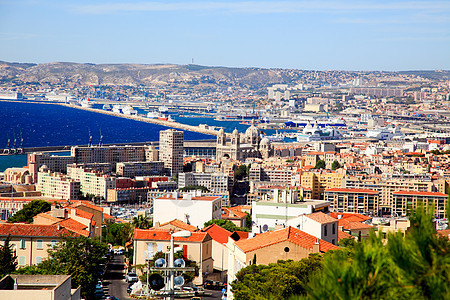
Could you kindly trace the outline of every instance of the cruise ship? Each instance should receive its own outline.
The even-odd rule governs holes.
[[[379,128],[368,130],[366,134],[366,137],[381,140],[385,140],[393,138],[399,138],[404,137],[404,135],[398,127],[386,127],[382,128]]]
[[[138,114],[137,110],[136,110],[131,106],[127,105],[129,106],[125,106],[122,110],[122,113],[126,115],[136,115]]]
[[[336,140],[341,139],[341,133],[335,128],[328,126],[322,129],[320,125],[317,121],[313,126],[309,121],[304,128],[302,132],[297,134],[297,142],[313,141],[332,140]]]
[[[83,99],[85,100],[80,101],[80,105],[84,108],[92,108],[93,106],[92,100],[91,102],[89,98],[87,99]]]
[[[24,98],[23,94],[19,92],[9,91],[0,91],[0,99],[7,100],[23,100]]]
[[[309,122],[314,122],[320,127],[324,128],[329,126],[330,127],[345,127],[347,126],[344,120],[342,119],[317,119],[304,117],[304,118],[293,120],[286,121],[285,124],[288,127],[303,127],[307,126]]]

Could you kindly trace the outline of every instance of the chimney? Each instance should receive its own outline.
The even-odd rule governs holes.
[[[320,248],[319,239],[317,239],[313,246],[312,250],[314,250],[311,252],[315,253],[319,253],[320,252]]]
[[[155,222],[154,224],[154,228],[157,229],[160,227],[160,222]]]

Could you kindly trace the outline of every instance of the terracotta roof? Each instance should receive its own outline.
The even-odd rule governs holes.
[[[341,230],[338,230],[338,240],[339,240],[352,237],[351,235]]]
[[[153,240],[170,241],[171,236],[169,230],[165,230],[151,229],[147,230],[141,229],[135,229],[134,234],[134,240]],[[174,239],[175,241],[198,242],[203,242],[208,240],[212,238],[205,232],[192,232],[192,234],[190,237],[186,238],[175,237]]]
[[[325,192],[341,192],[358,193],[376,194],[380,193],[378,191],[367,189],[357,189],[339,188],[329,188],[331,189],[326,189]]]
[[[446,229],[444,230],[437,230],[437,234],[440,236],[446,237],[450,239],[450,229]]]
[[[221,227],[216,224],[211,224],[211,225],[200,230],[203,232],[207,232],[212,238],[214,240],[222,244],[226,244],[228,241],[228,237],[232,235],[233,234],[229,231]]]
[[[88,219],[92,219],[93,218],[93,214],[91,213],[86,212],[80,209],[76,209],[76,215],[80,217]]]
[[[317,213],[306,214],[305,216],[319,223],[324,224],[335,222],[338,220],[322,212],[315,212]]]
[[[356,221],[349,221],[346,219],[340,219],[338,225],[338,226],[342,226],[345,229],[350,230],[363,229],[367,229],[374,228],[374,226],[363,223]]]
[[[444,197],[449,197],[447,196],[449,195],[438,192],[428,192],[410,191],[397,191],[392,193],[394,194],[392,195],[410,195],[425,196]]]
[[[160,224],[160,228],[162,226],[169,225],[169,224],[179,228],[183,230],[187,230],[193,232],[197,231],[197,227],[194,226],[186,223],[180,220],[176,219],[173,220],[162,224]]]
[[[349,219],[349,221],[364,221],[372,219],[371,217],[356,213],[347,213],[331,212],[330,215],[332,217],[338,219]],[[340,218],[339,217],[340,215]]]
[[[66,228],[62,227],[58,229],[58,225],[46,225],[24,224],[0,224],[0,236],[6,236],[10,234],[12,236],[19,236],[42,237],[46,237],[69,236],[77,236],[80,235]]]
[[[79,201],[79,203],[76,203],[76,204],[72,206],[75,207],[75,208],[79,206],[85,206],[92,209],[102,212],[103,212],[103,208],[92,204],[92,202],[88,201]]]
[[[44,218],[57,222],[61,220],[60,219],[56,217],[54,217],[49,214],[51,212],[48,212],[44,213],[40,213],[33,217],[33,219],[37,218],[38,216]]]
[[[113,219],[114,217],[108,214],[104,213],[103,214],[103,220]]]
[[[235,231],[232,233],[233,237],[232,238],[236,240],[243,239],[248,239],[249,233],[250,232],[239,231]],[[235,238],[236,235],[239,238]]]
[[[68,218],[57,223],[61,226],[68,229],[73,231],[84,236],[89,237],[90,233],[87,229],[89,227],[77,221],[70,218]]]
[[[289,241],[306,249],[312,250],[313,246],[317,240],[319,240],[320,248],[320,252],[325,252],[329,250],[336,250],[340,248],[328,242],[324,241],[293,227],[288,227],[280,230],[266,232],[249,239],[244,240],[240,240],[235,243],[242,251],[247,252],[253,251],[262,248],[266,247],[285,241]]]
[[[236,209],[232,208],[222,207],[222,219],[241,219],[246,218],[247,214],[246,213]]]

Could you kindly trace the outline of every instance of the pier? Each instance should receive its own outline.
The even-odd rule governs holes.
[[[200,126],[195,126],[183,124],[176,122],[157,119],[152,119],[140,116],[127,115],[110,111],[107,111],[100,109],[89,108],[67,104],[61,103],[57,105],[67,106],[66,107],[79,109],[87,111],[109,115],[117,117],[125,118],[134,120],[144,122],[155,124],[168,127],[174,128],[201,133],[208,135],[212,135],[217,136],[218,132],[219,131],[198,127]]]

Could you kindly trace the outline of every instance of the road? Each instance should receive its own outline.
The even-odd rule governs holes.
[[[128,285],[124,280],[124,259],[123,255],[115,255],[108,265],[108,267],[103,280],[104,289],[106,296],[114,296],[121,300],[130,300],[132,299],[128,294],[126,290]]]
[[[130,297],[126,291],[128,285],[124,279],[124,259],[123,255],[115,255],[108,265],[107,270],[104,277],[103,283],[105,294],[105,296],[114,296],[121,300],[130,300],[134,299]],[[206,290],[207,293],[211,293],[211,296],[204,296],[200,299],[205,299],[212,300],[221,299],[222,295],[221,291],[211,290]]]

